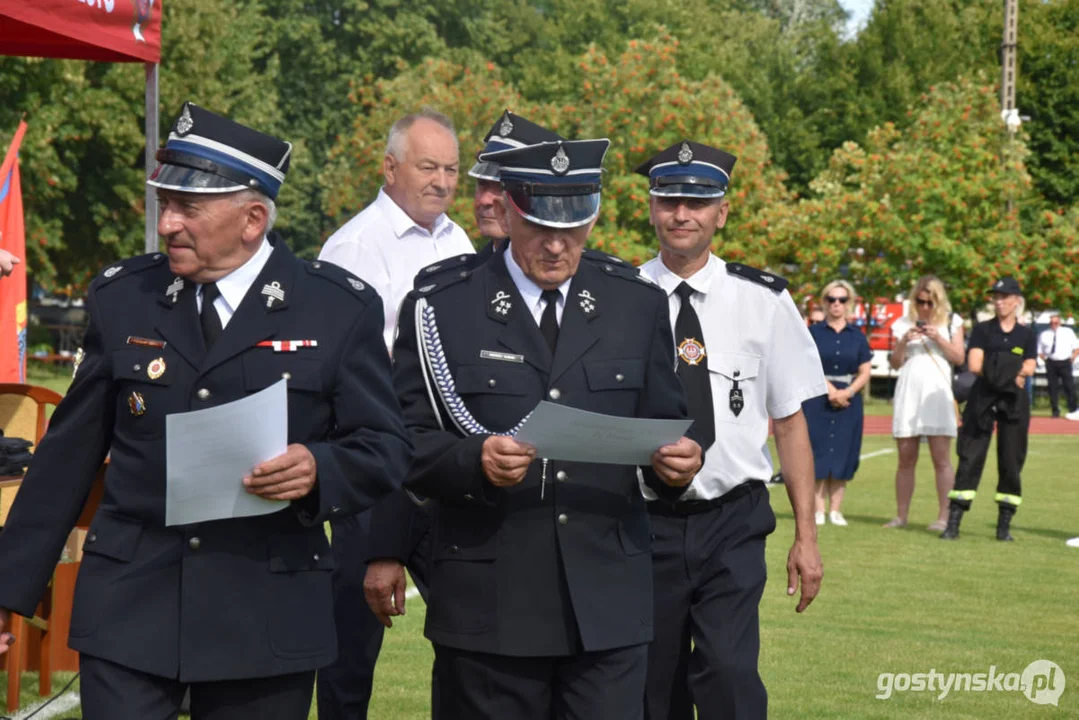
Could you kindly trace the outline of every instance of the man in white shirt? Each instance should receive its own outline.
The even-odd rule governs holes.
[[[1068,419],[1079,420],[1073,374],[1073,364],[1079,353],[1079,343],[1073,330],[1069,327],[1062,326],[1059,314],[1053,314],[1050,319],[1050,327],[1041,333],[1038,340],[1038,353],[1045,365],[1053,417],[1060,417],[1059,398],[1061,386],[1063,386],[1069,410]]]
[[[407,292],[412,289],[414,277],[419,270],[441,259],[474,252],[473,245],[463,230],[445,214],[453,200],[458,181],[459,153],[454,128],[449,118],[440,113],[428,109],[401,118],[391,128],[383,163],[384,184],[374,202],[335,232],[323,246],[319,259],[332,262],[352,272],[372,285],[382,298],[385,310],[385,341],[388,349],[392,347],[398,307]]]
[[[776,528],[765,482],[773,474],[768,446],[769,418],[773,419],[776,445],[795,521],[795,539],[788,557],[788,596],[802,588],[797,611],[802,612],[819,591],[822,573],[813,514],[814,464],[801,402],[826,392],[818,352],[781,277],[736,263],[726,263],[710,253],[714,236],[724,225],[730,205],[724,197],[736,157],[699,143],[684,141],[669,147],[636,169],[650,182],[650,218],[661,244],[661,256],[641,266],[641,275],[654,281],[666,294],[674,333],[673,344],[696,435],[704,439],[705,463],[686,489],[641,484],[651,512],[655,636],[649,650],[645,706],[648,720],[692,720],[695,708],[699,718],[767,718],[767,694],[759,673],[759,604],[766,581],[765,539]]]
[[[427,109],[401,118],[390,129],[383,165],[384,182],[375,201],[333,234],[325,244],[319,257],[349,270],[371,285],[382,298],[385,313],[384,340],[388,351],[392,349],[398,309],[420,269],[446,258],[475,252],[465,232],[445,214],[452,201],[458,184],[459,162],[458,144],[451,120],[443,114]],[[337,661],[320,671],[318,681],[319,720],[363,720],[367,715],[375,665],[382,642],[383,626],[366,604],[363,586],[370,539],[370,512],[332,523],[332,546],[337,566],[334,573],[334,598],[339,650]]]

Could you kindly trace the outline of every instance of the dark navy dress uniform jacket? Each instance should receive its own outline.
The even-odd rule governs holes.
[[[550,461],[541,498],[542,460],[534,461],[522,483],[507,489],[494,488],[481,470],[481,448],[489,432],[509,432],[543,399],[599,413],[640,418],[685,418],[685,396],[675,373],[666,296],[630,269],[582,262],[570,286],[553,358],[507,271],[503,257],[497,255],[484,265],[412,291],[403,304],[394,354],[394,381],[417,453],[406,486],[435,501],[435,532],[425,633],[433,642],[461,649],[515,656],[556,656],[647,643],[652,637],[652,600],[649,520],[635,467]],[[483,431],[461,433],[440,399],[433,411],[429,382],[417,348],[416,303],[428,303],[445,353],[442,377],[451,376],[460,401]]]
[[[38,450],[0,538],[0,605],[25,615],[32,614],[101,463],[110,455],[103,501],[87,534],[70,629],[70,647],[149,674],[194,681],[270,676],[314,669],[329,663],[337,655],[330,584],[331,560],[323,520],[362,511],[399,486],[411,459],[411,446],[392,387],[390,362],[381,339],[383,311],[377,294],[336,265],[299,261],[282,242],[277,242],[264,268],[209,352],[203,347],[193,283],[168,296],[175,280],[162,253],[120,261],[92,283],[88,298],[90,320],[84,343],[85,357]],[[317,462],[317,483],[311,495],[271,515],[165,527],[166,415],[224,404],[268,387],[288,375],[288,442],[305,444]],[[270,340],[317,340],[317,346],[282,353],[255,344]],[[261,289],[275,281],[285,298],[268,303]],[[145,412],[137,416],[128,405],[134,392],[142,398]],[[151,362],[162,359],[166,369],[156,379],[147,373]],[[140,338],[165,343],[164,348],[139,344]]]

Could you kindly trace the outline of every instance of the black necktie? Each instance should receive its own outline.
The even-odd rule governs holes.
[[[220,295],[220,291],[214,282],[202,285],[202,304],[200,314],[200,321],[206,348],[210,348],[221,333],[222,327],[220,316],[214,307],[214,302]]]
[[[557,343],[559,328],[557,317],[557,302],[560,294],[558,290],[546,290],[542,292],[541,298],[546,302],[546,306],[542,314],[539,326],[542,334],[553,356]]]
[[[675,331],[676,341],[679,347],[679,356],[677,372],[682,381],[687,396],[689,415],[694,421],[693,427],[703,450],[707,450],[715,440],[714,412],[706,351],[698,352],[704,348],[702,329],[697,314],[689,301],[695,290],[683,281],[674,291],[681,299],[681,307],[675,323]],[[696,363],[687,362],[686,357],[692,359],[699,357]]]
[[[1049,353],[1049,359],[1053,359],[1052,357],[1055,352],[1056,348],[1057,340],[1057,332],[1055,329],[1053,332],[1053,339],[1052,346]]]

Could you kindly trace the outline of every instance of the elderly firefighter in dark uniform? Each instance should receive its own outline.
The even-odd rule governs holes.
[[[0,628],[12,612],[32,614],[99,467],[109,454],[103,501],[88,532],[70,627],[70,645],[81,653],[81,697],[86,720],[153,720],[175,718],[187,688],[195,720],[300,719],[309,715],[315,670],[333,660],[336,650],[330,583],[332,564],[323,521],[363,510],[398,487],[411,461],[411,445],[392,386],[389,358],[381,339],[383,314],[380,298],[361,280],[330,264],[297,260],[281,240],[266,236],[275,212],[274,201],[288,169],[291,145],[188,103],[174,126],[149,183],[157,188],[166,251],[116,262],[95,279],[88,294],[89,324],[71,388],[55,412],[0,538]],[[273,514],[166,526],[166,417],[227,403],[279,382],[288,381],[288,450],[233,481],[259,497],[292,502]]]
[[[406,485],[435,502],[435,528],[426,633],[435,645],[440,689],[438,716],[474,720],[581,718],[625,720],[642,716],[647,644],[652,638],[651,556],[648,518],[635,467],[546,460],[512,436],[541,399],[610,415],[646,418],[685,418],[686,403],[673,367],[666,299],[656,286],[616,264],[580,263],[583,245],[599,211],[601,162],[608,140],[582,140],[539,144],[480,156],[499,164],[510,243],[508,249],[474,270],[419,287],[404,303],[395,350],[395,383],[418,454]],[[655,450],[648,473],[653,482],[686,485],[701,465],[700,445],[686,437]]]

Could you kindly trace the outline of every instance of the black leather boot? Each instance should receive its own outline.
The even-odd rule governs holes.
[[[962,520],[965,509],[953,502],[949,507],[949,512],[947,524],[945,530],[941,533],[940,538],[950,540],[958,539],[959,535],[959,527]]]
[[[1000,503],[999,508],[998,519],[996,531],[996,539],[1000,541],[1013,541],[1014,539],[1010,534],[1010,523],[1016,511],[1015,507],[1011,505]]]

